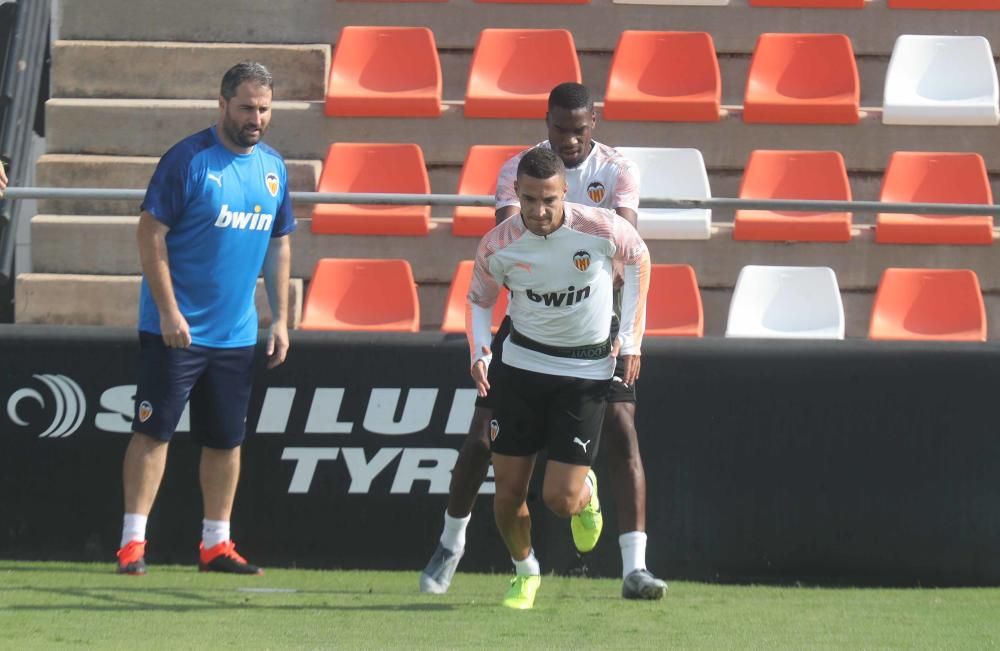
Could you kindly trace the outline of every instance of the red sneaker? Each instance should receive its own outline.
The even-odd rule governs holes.
[[[117,552],[118,564],[117,573],[131,575],[145,575],[147,571],[144,556],[146,541],[131,541]]]
[[[200,553],[200,559],[199,570],[206,572],[217,572],[253,575],[263,575],[262,569],[248,562],[236,552],[234,541],[228,540],[206,550],[203,543],[199,545]]]

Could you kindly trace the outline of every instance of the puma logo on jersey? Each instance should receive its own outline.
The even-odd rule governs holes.
[[[579,437],[574,437],[573,443],[580,445],[586,455],[587,452],[587,448],[592,440],[582,441]]]
[[[228,204],[223,204],[220,210],[220,212],[214,225],[220,228],[230,228],[242,230],[248,230],[265,231],[270,229],[273,221],[273,214],[261,213],[261,207],[256,205],[253,212],[244,212],[230,211]]]
[[[219,175],[215,175],[208,172],[207,177],[208,179],[216,182],[221,189],[222,186],[222,178],[221,174]]]
[[[581,289],[577,289],[573,286],[569,286],[565,292],[535,293],[530,289],[526,289],[527,297],[532,301],[538,303],[542,303],[546,306],[560,307],[564,305],[569,306],[579,302],[589,297],[591,293],[591,288],[589,285]]]

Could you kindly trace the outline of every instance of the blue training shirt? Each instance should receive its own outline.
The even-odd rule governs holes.
[[[261,141],[246,155],[237,154],[224,147],[212,126],[179,142],[160,159],[149,185],[141,208],[169,227],[166,244],[173,289],[180,311],[189,324],[193,344],[228,349],[256,344],[258,319],[253,295],[270,239],[286,235],[295,229],[284,159],[273,149]],[[139,330],[160,334],[160,315],[144,276],[140,295]]]

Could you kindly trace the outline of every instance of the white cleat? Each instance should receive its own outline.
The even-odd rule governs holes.
[[[454,552],[446,548],[439,542],[435,551],[420,577],[420,591],[423,593],[442,594],[446,593],[455,574],[458,564],[465,550]]]
[[[657,600],[662,598],[667,588],[666,582],[653,576],[648,570],[642,569],[638,569],[631,572],[624,580],[622,590],[622,598],[629,599]]]

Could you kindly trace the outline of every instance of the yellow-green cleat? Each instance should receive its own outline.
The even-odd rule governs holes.
[[[536,593],[540,585],[540,576],[534,575],[517,575],[511,581],[511,585],[506,593],[502,602],[503,606],[514,609],[529,609],[533,608]]]
[[[588,553],[594,549],[600,537],[603,527],[603,519],[598,496],[596,475],[592,469],[587,472],[592,484],[592,492],[589,503],[577,514],[571,518],[571,530],[575,546],[580,553]]]

